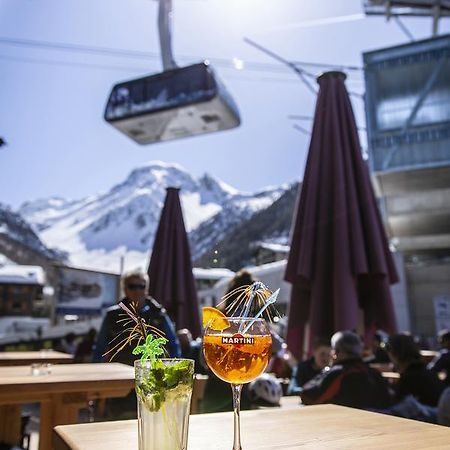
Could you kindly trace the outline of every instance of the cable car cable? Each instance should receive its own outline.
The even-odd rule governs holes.
[[[83,44],[73,44],[45,41],[11,38],[0,36],[0,44],[25,47],[38,48],[45,48],[51,50],[57,50],[81,53],[99,54],[105,56],[122,57],[134,59],[154,59],[159,61],[160,57],[158,53],[154,52],[105,47],[88,46]],[[278,65],[260,62],[244,60],[245,69],[260,71],[284,72]],[[341,65],[300,61],[292,61],[294,65],[303,66],[329,68],[340,68],[353,71],[361,71],[362,68],[350,65]],[[234,67],[233,60],[221,57],[208,57],[207,59],[218,66],[223,65]],[[177,57],[182,60],[191,61],[202,59],[197,56],[189,55],[184,55]]]

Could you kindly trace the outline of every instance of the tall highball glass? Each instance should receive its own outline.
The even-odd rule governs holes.
[[[190,405],[193,385],[194,361],[189,359],[174,359],[158,359],[154,361],[135,361],[135,371],[136,391],[138,403],[138,450],[187,450]]]

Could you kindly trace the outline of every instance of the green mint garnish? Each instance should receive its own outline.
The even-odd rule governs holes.
[[[155,359],[152,363],[148,373],[136,384],[136,391],[149,411],[158,411],[166,399],[170,399],[183,398],[189,394],[193,378],[193,367],[190,361],[180,361],[172,365],[166,366],[161,360]]]
[[[169,341],[163,337],[159,337],[155,338],[152,334],[148,334],[145,341],[142,345],[138,345],[132,350],[133,355],[137,355],[142,354],[141,358],[141,362],[143,363],[148,360],[153,361],[157,359],[157,357],[164,355],[164,350],[163,346]]]

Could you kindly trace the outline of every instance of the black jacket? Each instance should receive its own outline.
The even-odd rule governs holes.
[[[316,369],[314,366],[314,356],[304,361],[301,361],[295,368],[292,375],[288,389],[288,395],[299,394],[301,387],[316,376],[321,373],[321,369]]]
[[[371,409],[375,408],[380,409],[391,406],[392,400],[387,383],[379,372],[369,367],[359,358],[349,359],[331,367],[329,370],[325,370],[320,374],[304,385],[300,395],[304,404],[316,404],[331,403],[346,406],[364,409]]]
[[[428,370],[429,369],[436,372],[440,372],[444,371],[446,373],[446,377],[444,382],[448,385],[450,385],[450,349],[442,349],[437,356],[432,360],[428,366]]]
[[[398,400],[400,400],[407,395],[412,395],[421,403],[431,406],[437,406],[441,394],[446,387],[446,385],[438,378],[437,373],[426,369],[425,363],[419,361],[410,364],[408,368],[402,373],[401,373],[399,381],[395,387]]]
[[[100,328],[94,353],[94,362],[109,362],[115,351],[103,356],[107,352],[125,337],[126,333],[121,334],[126,327],[120,320],[126,317],[125,313],[117,304],[107,310],[106,315]],[[140,316],[150,325],[155,327],[164,333],[169,342],[166,347],[170,357],[180,357],[180,348],[173,324],[165,310],[161,305],[152,298],[148,297],[143,308],[140,311]],[[139,357],[132,354],[132,351],[137,344],[134,340],[121,351],[115,355],[112,361],[132,365]],[[128,305],[128,300],[124,299],[121,301]]]

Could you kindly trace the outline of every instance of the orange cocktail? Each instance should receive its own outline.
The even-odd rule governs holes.
[[[205,335],[203,344],[205,358],[208,365],[217,377],[226,382],[237,384],[247,383],[258,377],[266,368],[270,358],[272,341],[270,335],[248,335],[236,338],[231,334],[224,333],[219,335]]]
[[[255,380],[265,369],[270,359],[272,342],[270,331],[264,319],[225,317],[220,311],[205,307],[203,316],[205,325],[203,340],[203,349],[206,362],[215,375],[224,381],[231,384],[233,399],[234,421],[234,429],[233,450],[242,450],[240,439],[240,397],[243,384]]]

